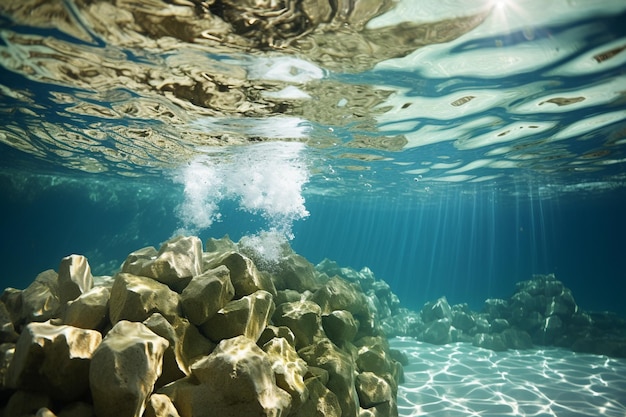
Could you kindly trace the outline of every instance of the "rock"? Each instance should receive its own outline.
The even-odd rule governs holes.
[[[267,291],[259,290],[252,294],[237,300],[232,301],[227,304],[201,326],[202,332],[214,342],[218,342],[224,339],[232,338],[236,336],[243,335],[256,342],[268,323],[273,313],[275,308],[271,294]]]
[[[357,319],[361,318],[358,316],[369,317],[368,304],[365,296],[361,291],[357,284],[352,284],[338,277],[333,277],[317,291],[313,295],[310,300],[318,304],[322,310],[322,314],[328,314],[335,310],[345,310],[351,312]]]
[[[21,324],[22,316],[22,290],[15,289],[9,287],[4,290],[0,296],[0,301],[4,304],[15,329],[18,330],[18,326]]]
[[[363,372],[356,376],[356,388],[361,408],[370,408],[385,402],[390,402],[393,400],[393,396],[391,388],[387,382],[372,372]]]
[[[127,273],[135,275],[141,275],[143,266],[148,262],[156,259],[158,252],[153,246],[148,246],[132,252],[127,257],[121,268],[120,272]]]
[[[187,320],[183,318],[177,318],[172,325],[176,333],[176,349],[177,355],[182,359],[187,375],[190,371],[190,366],[196,361],[212,352],[216,345],[201,334],[197,327],[193,325]]]
[[[454,311],[453,313],[452,324],[454,327],[462,331],[467,332],[471,330],[476,324],[476,322],[472,314],[464,311]]]
[[[242,336],[221,341],[210,355],[195,363],[191,369],[192,376],[177,381],[162,388],[161,392],[171,398],[181,417],[197,417],[284,416],[289,415],[291,396],[277,386],[269,357],[249,338]]]
[[[277,288],[280,290],[291,289],[301,293],[307,290],[312,291],[316,291],[321,287],[321,283],[317,281],[316,272],[314,266],[303,257],[294,253],[292,253],[287,256],[282,258],[277,266],[276,281]]]
[[[263,331],[257,342],[258,345],[262,347],[265,343],[269,342],[272,338],[283,338],[290,344],[295,347],[295,337],[293,333],[289,327],[283,326],[278,326],[268,325]]]
[[[15,342],[19,336],[16,332],[12,319],[11,315],[5,305],[4,302],[0,301],[0,343],[11,342]]]
[[[36,278],[21,294],[22,309],[21,310],[21,319],[27,323],[35,321],[38,322],[44,322],[50,319],[55,318],[61,306],[60,300],[58,294],[58,276],[56,272],[50,269],[39,274]]]
[[[321,307],[312,301],[300,301],[298,302],[283,303],[277,307],[273,317],[274,324],[288,327],[293,333],[295,337],[295,343],[296,349],[300,349],[311,344],[322,336],[321,317]]]
[[[491,320],[498,318],[505,318],[505,319],[509,317],[509,304],[507,300],[499,299],[488,299],[484,302],[483,312],[486,313]]]
[[[67,304],[63,316],[63,323],[69,325],[82,328],[101,330],[108,322],[110,290],[105,287],[98,286],[93,288]]]
[[[533,341],[538,344],[545,345],[550,345],[554,343],[564,331],[564,326],[562,320],[558,316],[554,315],[552,316],[546,317],[543,323],[540,328],[533,336]]]
[[[341,346],[346,342],[351,342],[357,334],[358,329],[358,325],[349,311],[343,310],[336,310],[327,315],[322,315],[322,324],[325,332],[329,339],[339,346]]]
[[[493,333],[500,333],[504,331],[505,330],[510,328],[509,322],[505,319],[501,318],[495,318],[490,324],[490,331]]]
[[[181,350],[178,346],[178,337],[174,328],[160,313],[154,313],[142,323],[149,329],[157,335],[167,340],[168,345],[163,354],[161,374],[155,384],[157,388],[186,376],[189,374],[189,368],[185,362]]]
[[[474,336],[473,343],[474,346],[492,350],[495,351],[504,351],[508,349],[505,342],[500,334],[492,334],[478,333]]]
[[[287,392],[291,397],[292,409],[298,409],[307,399],[309,394],[304,381],[304,376],[308,373],[308,368],[305,361],[299,357],[294,348],[285,338],[274,338],[262,346],[263,350],[267,353],[273,369],[277,386]]]
[[[329,373],[329,379],[326,387],[333,392],[338,399],[342,412],[342,417],[352,417],[357,416],[359,407],[358,404],[358,398],[355,386],[355,365],[352,356],[335,347],[329,339],[321,339],[311,345],[299,350],[298,354],[306,361],[309,366],[324,368]]]
[[[75,402],[68,405],[64,406],[62,410],[59,412],[57,417],[94,417],[94,411],[92,405],[84,402]]]
[[[215,258],[211,263],[205,266],[211,268],[215,268],[221,265],[226,266],[230,272],[230,279],[235,291],[235,298],[240,298],[244,296],[249,295],[259,290],[263,290],[269,292],[272,296],[276,296],[276,289],[270,275],[262,273],[258,270],[252,260],[246,256],[238,252],[227,252]]]
[[[422,318],[424,323],[428,323],[432,322],[436,320],[440,320],[444,319],[452,322],[452,311],[450,306],[447,301],[446,297],[442,297],[434,302],[427,302],[423,307],[421,311]]]
[[[559,316],[563,320],[568,321],[574,314],[578,312],[578,308],[570,289],[565,288],[557,295],[549,298],[545,312],[545,316],[549,316],[554,315]]]
[[[427,343],[435,344],[440,345],[444,344],[451,343],[453,339],[451,329],[451,324],[449,319],[439,319],[429,323],[425,329],[422,336],[422,340]]]
[[[134,323],[124,320],[116,323],[93,354],[89,372],[89,385],[92,395],[95,413],[99,417],[121,417],[130,416],[141,417],[149,394],[153,391],[154,385],[161,372],[162,357],[168,345],[168,341],[157,335],[141,323]]]
[[[32,390],[44,390],[50,394],[52,398],[67,401],[78,398],[84,394],[88,387],[88,377],[90,361],[95,350],[102,340],[102,335],[98,331],[77,328],[63,325],[59,326],[53,325],[49,322],[39,323],[34,322],[26,325],[16,345],[14,355],[7,374],[7,386],[17,389]]]
[[[143,321],[156,312],[160,313],[167,319],[173,321],[176,317],[180,315],[180,307],[179,296],[166,285],[149,278],[134,275],[126,273],[120,273],[116,275],[112,289],[109,305],[109,314],[112,325],[123,320],[138,322]]]
[[[27,391],[17,390],[10,398],[4,410],[4,417],[19,417],[35,415],[39,409],[43,408],[52,409],[52,400],[44,393],[32,391]]]
[[[336,395],[326,387],[322,381],[316,377],[312,377],[304,381],[309,394],[307,399],[303,405],[297,410],[294,412],[293,417],[342,417],[342,410]]]
[[[145,411],[142,417],[181,417],[169,397],[163,394],[152,394],[147,402]]]
[[[92,289],[94,281],[87,258],[81,255],[70,255],[62,259],[59,266],[58,278],[59,296],[60,302],[63,309],[67,302],[76,299],[82,294]]]
[[[517,329],[507,329],[502,332],[501,336],[506,346],[511,349],[529,349],[533,347],[531,336],[527,332]]]
[[[287,289],[283,290],[277,291],[277,295],[275,298],[275,302],[277,306],[284,303],[289,302],[294,302],[302,300],[302,294],[294,290]]]
[[[222,265],[214,269],[209,270],[200,275],[193,277],[187,287],[182,291],[181,298],[181,303],[184,314],[190,322],[196,325],[200,325],[204,323],[215,314],[229,302],[234,298],[235,291],[230,279],[230,273],[227,267]]]
[[[0,402],[2,399],[1,393],[7,388],[7,375],[8,369],[13,358],[15,350],[15,343],[2,343],[0,346]]]
[[[378,375],[389,374],[393,373],[393,367],[391,362],[391,358],[388,358],[387,353],[389,350],[386,339],[378,337],[361,338],[358,342],[358,347],[356,362],[357,367],[360,372],[372,372]]]
[[[174,290],[180,292],[190,282],[191,278],[202,273],[202,243],[198,237],[192,236],[187,237],[179,236],[169,240],[162,245],[157,254],[141,264],[139,275],[152,278],[162,283],[167,285]],[[123,267],[122,272],[126,272]],[[137,263],[141,262],[138,258]]]

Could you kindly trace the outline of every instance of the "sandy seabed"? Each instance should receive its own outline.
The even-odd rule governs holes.
[[[410,364],[405,367],[405,381],[398,389],[398,404],[400,416],[458,417],[551,416],[563,417],[584,416],[597,416],[626,417],[626,359],[579,353],[557,348],[497,352],[475,347],[467,343],[461,343],[439,346],[416,341],[410,338],[395,338],[390,341],[391,347],[405,352],[409,358]]]

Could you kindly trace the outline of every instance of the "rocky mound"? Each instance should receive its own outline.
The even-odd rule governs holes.
[[[539,346],[555,346],[567,348],[577,352],[600,354],[616,357],[626,357],[626,320],[615,314],[607,312],[598,313],[582,311],[576,303],[570,289],[551,275],[536,275],[530,280],[517,283],[515,293],[508,299],[487,299],[481,312],[471,311],[466,303],[450,306],[445,297],[426,303],[419,313],[401,308],[392,316],[383,317],[383,328],[388,336],[409,336],[428,343],[443,344],[458,342],[470,342],[476,346],[498,351],[509,349],[524,349]]]
[[[403,372],[398,353],[390,350],[379,324],[379,312],[389,308],[390,289],[382,282],[379,294],[364,292],[359,284],[319,272],[305,259],[289,250],[271,271],[263,271],[228,238],[208,241],[205,252],[198,237],[177,237],[163,244],[159,251],[150,246],[131,253],[115,277],[93,278],[86,258],[75,254],[62,259],[58,271],[44,271],[24,290],[7,288],[0,297],[0,402],[5,416],[111,417],[138,416],[154,417],[251,416],[338,417],[397,416],[396,393]]]

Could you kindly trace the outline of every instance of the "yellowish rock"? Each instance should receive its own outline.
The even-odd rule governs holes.
[[[299,301],[295,302],[284,303],[278,306],[272,320],[276,325],[289,327],[295,336],[296,350],[310,345],[316,340],[323,337],[323,333],[321,323],[321,310],[318,304],[311,301]]]
[[[46,323],[30,323],[24,328],[16,345],[13,359],[9,367],[7,375],[7,385],[13,388],[29,390],[44,390],[50,394],[52,398],[66,401],[76,399],[83,395],[88,387],[90,361],[94,352],[102,340],[101,334],[96,331],[63,325],[59,326]]]
[[[61,305],[58,293],[58,274],[54,271],[50,269],[40,273],[32,283],[25,289],[21,293],[21,319],[27,323],[35,321],[39,322],[43,322],[56,317]]]
[[[270,341],[263,345],[263,349],[268,355],[276,380],[276,384],[291,395],[293,409],[299,408],[308,398],[308,390],[304,382],[304,376],[307,374],[308,368],[305,361],[299,357],[293,346],[284,338],[272,338]]]
[[[192,323],[196,325],[200,325],[204,323],[234,298],[235,292],[233,285],[230,279],[230,274],[229,270],[226,266],[222,265],[214,269],[209,270],[200,275],[193,277],[181,294],[181,302],[183,311],[187,319]]]
[[[163,394],[157,394],[155,393],[150,396],[148,401],[146,407],[143,417],[180,417],[180,416],[169,397]]]
[[[116,275],[112,289],[109,305],[109,315],[111,323],[114,324],[121,320],[126,320],[140,322],[146,319],[152,314],[156,312],[160,313],[167,319],[173,321],[176,317],[180,315],[180,303],[178,294],[172,290],[166,285],[149,278],[133,275],[126,273],[120,273]]]
[[[95,329],[99,330],[103,328],[108,321],[110,291],[107,287],[99,286],[93,288],[67,304],[63,316],[63,323],[69,325],[89,329]]]
[[[93,355],[89,372],[89,384],[93,400],[95,414],[99,417],[141,417],[144,411],[147,398],[152,393],[156,380],[161,375],[163,354],[168,346],[168,341],[157,335],[141,323],[135,323],[123,320],[117,323],[108,333]]]
[[[259,290],[263,290],[268,292],[274,296],[276,295],[276,289],[270,275],[259,272],[252,260],[246,256],[236,251],[231,251],[216,257],[206,266],[210,268],[214,268],[220,265],[226,266],[230,272],[230,278],[235,291],[235,298],[240,298],[244,296],[249,295]]]
[[[75,299],[84,293],[90,290],[93,286],[93,278],[87,258],[81,255],[74,254],[63,258],[59,266],[58,275],[59,296],[61,305],[64,307],[67,302]]]
[[[259,290],[252,294],[230,302],[206,322],[201,327],[202,332],[208,337],[215,342],[241,335],[245,336],[256,342],[268,323],[273,313],[275,308],[271,294],[267,291]]]

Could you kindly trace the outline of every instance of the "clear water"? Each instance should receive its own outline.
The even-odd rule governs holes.
[[[322,2],[307,10],[300,2],[285,22],[271,10],[245,8],[246,2],[117,2],[74,0],[40,3],[27,0],[18,2],[0,1],[0,250],[3,260],[0,285],[24,288],[40,271],[58,266],[59,259],[71,253],[86,254],[95,274],[112,274],[131,250],[158,244],[178,233],[249,239],[272,256],[272,248],[284,240],[315,264],[326,258],[357,269],[367,266],[388,282],[406,307],[419,309],[424,302],[446,295],[451,304],[465,302],[478,311],[486,298],[510,296],[515,283],[537,273],[553,273],[571,289],[581,309],[626,313],[626,216],[626,3],[622,0],[495,0],[381,1],[376,8],[364,1]],[[346,15],[330,7],[330,3],[346,6]],[[267,7],[280,9],[282,2],[267,2]]]

